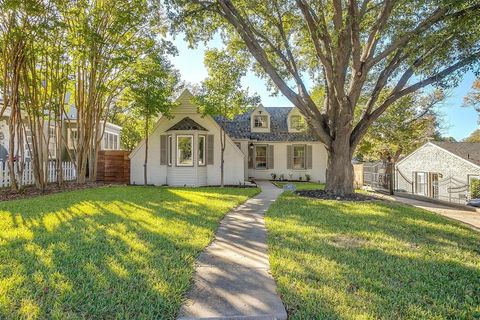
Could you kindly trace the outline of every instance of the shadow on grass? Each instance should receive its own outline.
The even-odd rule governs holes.
[[[269,211],[267,221],[272,270],[292,319],[347,319],[359,317],[393,319],[404,318],[415,319],[438,318],[472,319],[480,316],[480,234],[466,227],[429,212],[411,207],[377,201],[366,203],[339,202],[314,200],[297,197],[286,193]]]
[[[116,187],[81,191],[24,200],[0,203],[0,318],[19,318],[23,317],[40,318],[124,318],[173,319],[190,284],[195,260],[199,253],[211,240],[219,221],[228,210],[252,195],[252,190],[240,189],[184,189]]]

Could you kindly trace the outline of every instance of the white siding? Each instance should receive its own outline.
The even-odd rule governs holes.
[[[269,144],[274,145],[274,169],[248,169],[248,175],[250,177],[257,179],[272,179],[272,173],[276,174],[278,180],[281,174],[283,174],[285,179],[290,179],[290,173],[292,180],[298,180],[301,176],[304,181],[306,173],[311,176],[311,181],[320,182],[325,182],[326,178],[327,152],[323,144],[319,142],[253,142],[260,144]],[[297,145],[299,144],[312,145],[312,169],[299,170],[287,169],[287,145]],[[245,166],[248,168],[248,157]],[[248,149],[248,143],[245,143]],[[242,151],[244,148],[242,142]]]
[[[445,199],[451,196],[447,189],[452,188],[465,186],[468,182],[468,176],[480,175],[480,168],[469,162],[460,158],[441,148],[431,143],[427,143],[416,151],[403,160],[396,166],[403,176],[404,176],[410,181],[408,182],[404,180],[401,175],[397,175],[397,183],[398,189],[403,191],[412,192],[412,186],[409,182],[413,182],[413,178],[414,172],[428,172],[441,174],[439,186],[439,195],[441,199]],[[465,191],[458,194],[454,193],[453,196],[462,198],[467,195]]]
[[[174,117],[170,119],[166,118],[161,118],[157,123],[149,138],[148,183],[159,185],[167,184],[181,186],[186,185],[190,186],[213,185],[220,185],[220,160],[221,156],[220,139],[220,129],[217,123],[210,117],[200,115],[186,97],[182,97],[178,100],[182,103],[174,112]],[[173,153],[172,166],[160,165],[160,134],[194,134],[194,167],[176,167],[175,151]],[[225,152],[225,176],[224,183],[230,185],[237,185],[244,182],[244,169],[243,165],[244,159],[243,153],[234,145],[230,138],[227,137],[227,144]],[[197,151],[197,145],[198,134],[214,134],[214,165],[198,166]],[[139,145],[130,155],[131,161],[131,183],[136,184],[143,184],[143,164],[144,160],[145,144],[143,140]],[[168,129],[187,116],[208,130],[207,132],[199,131],[194,132],[182,131],[177,131],[167,132]],[[173,143],[175,149],[175,143]]]

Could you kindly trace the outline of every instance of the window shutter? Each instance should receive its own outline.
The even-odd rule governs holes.
[[[254,151],[255,147],[251,148],[252,147],[248,146],[248,167],[249,169],[253,169],[254,167],[254,156],[255,158]]]
[[[288,145],[287,148],[287,169],[292,169],[293,167],[293,147],[292,145]]]
[[[306,169],[312,169],[312,147],[311,145],[307,145],[306,148]]]
[[[207,165],[213,165],[214,163],[214,135],[207,135],[206,148],[207,146]]]
[[[167,145],[168,144],[167,135],[161,135],[160,138],[160,165],[167,165],[168,158],[167,151],[168,148]]]
[[[267,169],[273,169],[274,167],[274,145],[268,145],[267,150]]]

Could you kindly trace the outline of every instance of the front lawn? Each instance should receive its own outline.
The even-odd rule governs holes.
[[[324,183],[312,182],[296,182],[280,181],[276,181],[272,183],[280,188],[282,188],[286,185],[295,185],[297,191],[298,190],[307,190],[320,189],[324,189],[325,185]]]
[[[424,210],[404,205],[379,201],[367,202],[351,202],[325,201],[297,196],[287,191],[271,206],[267,214],[268,243],[272,272],[291,319],[480,319],[480,234],[460,224]]]
[[[192,279],[196,257],[212,239],[219,222],[225,213],[259,191],[255,188],[168,188],[146,187],[112,187],[76,191],[35,198],[0,203],[0,319],[17,319],[21,318],[42,319],[115,319],[138,318],[151,319],[174,319]]]

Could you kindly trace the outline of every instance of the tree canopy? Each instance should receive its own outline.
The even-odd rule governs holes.
[[[326,191],[342,194],[353,192],[353,170],[350,162],[354,151],[371,124],[381,116],[387,108],[403,97],[429,85],[443,87],[454,86],[467,68],[477,68],[480,55],[480,27],[478,20],[480,5],[477,1],[428,0],[420,1],[392,0],[377,1],[371,0],[293,0],[289,1],[269,0],[166,0],[173,23],[173,32],[183,31],[192,44],[211,39],[218,32],[234,57],[249,54],[252,69],[266,79],[272,89],[281,93],[301,111],[307,122],[325,144],[329,153]],[[312,97],[309,82],[323,87],[324,100],[317,104]],[[357,109],[362,116],[356,117]]]

